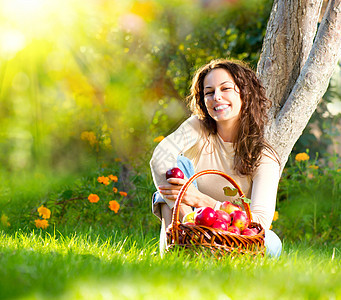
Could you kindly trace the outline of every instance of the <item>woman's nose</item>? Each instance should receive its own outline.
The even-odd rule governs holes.
[[[217,100],[215,101],[220,100],[222,99],[222,95],[220,91],[217,89],[214,93],[214,100]]]

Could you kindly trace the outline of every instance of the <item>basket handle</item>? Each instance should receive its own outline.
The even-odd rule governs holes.
[[[181,188],[175,203],[173,211],[172,222],[172,232],[174,240],[178,241],[178,230],[175,229],[178,228],[180,224],[179,218],[180,204],[182,200],[184,195],[192,182],[197,178],[203,175],[210,174],[220,175],[226,179],[237,189],[242,202],[246,213],[251,223],[252,217],[250,208],[249,204],[244,201],[243,198],[245,196],[241,189],[234,179],[228,175],[221,171],[215,170],[204,170],[197,173],[190,177],[186,183]]]

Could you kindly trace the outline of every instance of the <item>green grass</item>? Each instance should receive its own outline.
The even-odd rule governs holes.
[[[43,172],[29,174],[10,174],[0,173],[0,217],[3,213],[9,217],[10,227],[0,226],[0,299],[186,299],[341,299],[341,250],[339,232],[340,220],[339,173],[333,174],[334,186],[335,191],[322,206],[317,206],[329,185],[330,177],[316,177],[317,182],[313,181],[298,183],[294,180],[287,180],[286,198],[279,203],[279,219],[273,225],[285,243],[281,259],[240,257],[232,259],[228,257],[218,260],[211,257],[190,256],[183,252],[169,253],[161,260],[158,248],[158,236],[159,224],[150,211],[150,196],[153,189],[150,185],[150,178],[139,173],[135,177],[134,184],[137,190],[128,191],[133,195],[129,200],[129,205],[117,215],[112,223],[81,223],[70,227],[70,219],[64,224],[50,225],[45,231],[35,229],[33,221],[35,217],[28,213],[33,210],[36,215],[36,209],[51,191],[62,191],[83,174],[55,174]]]
[[[140,232],[125,234],[117,232],[94,232],[86,233],[57,232],[52,234],[38,231],[5,233],[3,230],[0,234],[0,299],[237,299],[241,297],[245,299],[341,299],[341,254],[338,249],[325,247],[312,247],[294,244],[284,245],[284,252],[280,259],[243,257],[232,259],[227,257],[219,261],[210,257],[193,257],[182,252],[176,253],[168,253],[162,260],[159,255],[157,239],[153,237],[155,233],[144,234]]]

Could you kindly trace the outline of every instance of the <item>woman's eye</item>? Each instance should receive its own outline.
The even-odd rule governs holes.
[[[222,90],[225,91],[231,90],[234,88],[230,87],[223,87]]]
[[[211,92],[206,92],[205,95],[210,95],[214,93],[210,91]]]

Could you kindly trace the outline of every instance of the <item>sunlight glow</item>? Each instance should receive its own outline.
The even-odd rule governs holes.
[[[47,1],[41,0],[12,0],[10,1],[4,1],[3,4],[3,15],[5,15],[15,19],[18,18],[22,19],[22,18],[34,20],[34,18],[41,16],[44,12],[44,9],[46,5]]]
[[[0,27],[7,28],[20,31],[26,37],[26,44],[29,44],[31,40],[38,39],[48,39],[52,37],[51,33],[63,32],[63,27],[72,27],[74,18],[77,17],[77,11],[74,1],[64,0],[0,0]]]
[[[0,46],[1,52],[6,54],[8,55],[12,55],[16,53],[25,47],[26,41],[25,37],[20,31],[11,29],[6,31],[0,32]]]

